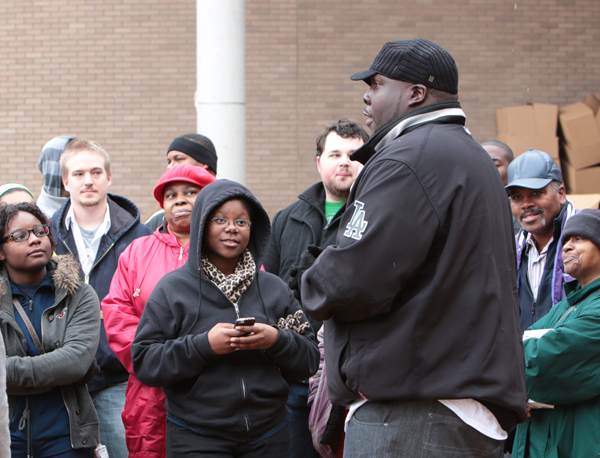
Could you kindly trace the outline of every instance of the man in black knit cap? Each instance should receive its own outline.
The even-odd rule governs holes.
[[[351,76],[369,86],[363,98],[371,139],[351,156],[365,165],[352,187],[335,245],[325,249],[301,278],[301,294],[306,312],[324,323],[328,392],[332,403],[349,406],[344,457],[441,456],[502,456],[506,433],[526,418],[524,366],[516,291],[515,254],[509,210],[501,178],[488,155],[464,127],[466,117],[458,101],[458,72],[453,57],[439,45],[422,38],[385,43],[369,69]]]
[[[204,168],[211,174],[216,177],[217,169],[217,156],[215,146],[209,138],[203,135],[194,133],[189,133],[176,138],[170,145],[167,152],[167,169],[185,163]],[[159,210],[151,216],[145,225],[155,230],[164,223],[164,210]]]

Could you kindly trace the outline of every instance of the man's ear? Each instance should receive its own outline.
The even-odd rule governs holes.
[[[319,175],[321,172],[320,164],[320,160],[321,156],[316,156],[316,162]]]
[[[418,105],[426,99],[427,95],[427,87],[423,85],[419,84],[415,84],[410,88],[411,96],[409,102],[409,106],[413,106]]]
[[[6,257],[1,246],[0,247],[0,261],[5,261]]]

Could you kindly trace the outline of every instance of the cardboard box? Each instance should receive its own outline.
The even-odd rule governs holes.
[[[568,193],[577,194],[595,194],[600,193],[600,166],[595,166],[581,169],[577,169],[567,162],[563,160],[562,165],[563,180],[565,181]]]
[[[600,107],[600,102],[595,95],[589,94],[588,101],[591,106],[587,103],[579,102],[560,108],[559,112],[559,116],[561,128],[564,157],[571,167],[577,169],[581,169],[595,165],[600,163],[600,130],[598,127],[598,121],[594,115],[594,107]]]
[[[501,133],[497,135],[497,140],[507,144],[513,151],[515,158],[530,149],[534,149],[546,152],[559,164],[559,138],[555,136],[546,136],[534,134],[530,135],[524,135]]]
[[[600,194],[568,194],[567,199],[573,203],[576,209],[592,208],[597,209],[600,203]]]
[[[594,93],[590,93],[587,98],[585,104],[591,108],[594,114],[596,117],[600,108],[600,97],[599,97]]]
[[[533,103],[528,105],[502,108],[497,110],[498,140],[503,142],[510,146],[514,153],[515,157],[525,152],[529,149],[537,149],[547,153],[558,162],[559,154],[559,143],[557,135],[558,109],[557,105]]]
[[[558,106],[550,104],[539,104],[535,103],[529,105],[501,108],[497,110],[497,120],[498,132],[506,134],[529,135],[535,134],[556,137],[557,125]]]
[[[497,112],[497,124],[499,133],[522,135],[537,133],[537,129],[535,121],[533,109],[531,105],[527,105],[523,106],[509,107],[498,109]]]

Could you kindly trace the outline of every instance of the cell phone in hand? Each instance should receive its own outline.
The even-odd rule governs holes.
[[[245,318],[238,318],[235,323],[235,327],[240,326],[252,326],[254,325],[256,321],[254,317],[247,317]]]

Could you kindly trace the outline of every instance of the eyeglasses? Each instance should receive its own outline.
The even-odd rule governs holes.
[[[18,229],[13,231],[2,239],[2,243],[5,243],[10,237],[16,242],[24,242],[28,240],[30,236],[30,233],[34,233],[36,237],[40,238],[49,235],[50,229],[48,224],[43,225],[37,225],[33,228],[28,230],[26,229]]]
[[[251,226],[251,221],[239,219],[237,220],[231,221],[227,219],[223,218],[216,217],[211,219],[213,224],[218,227],[228,227],[230,223],[234,224],[236,228],[241,229],[249,229]]]

